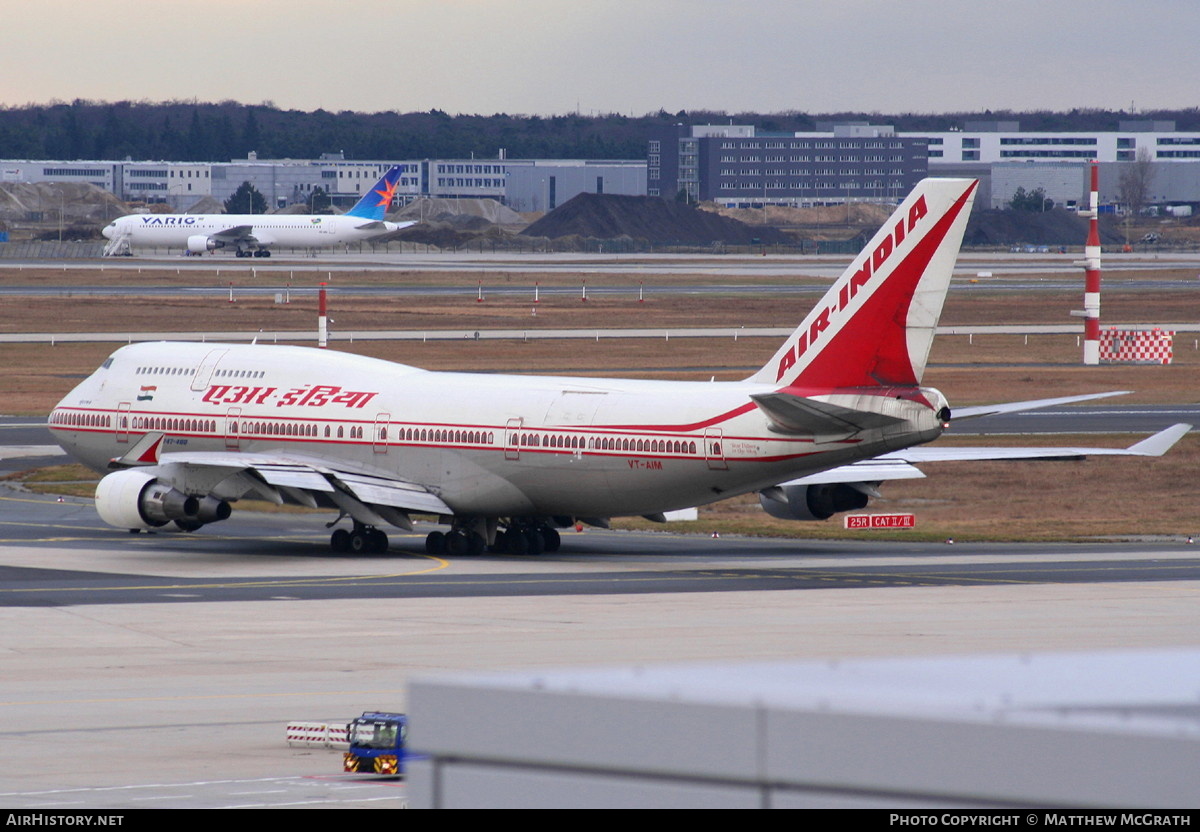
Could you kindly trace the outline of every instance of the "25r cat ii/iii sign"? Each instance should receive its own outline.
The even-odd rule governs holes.
[[[915,514],[877,514],[875,515],[848,515],[844,517],[846,529],[903,529],[915,527]]]

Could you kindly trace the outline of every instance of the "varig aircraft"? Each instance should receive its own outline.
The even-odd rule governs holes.
[[[397,166],[390,169],[346,214],[340,216],[271,214],[249,215],[136,214],[118,218],[103,229],[102,234],[110,241],[105,253],[112,253],[123,247],[181,247],[191,254],[200,254],[234,246],[237,257],[270,257],[269,247],[316,248],[362,241],[411,226],[414,222],[394,223],[383,220],[394,195],[402,168]]]
[[[560,547],[559,529],[579,521],[602,526],[613,516],[640,515],[662,520],[663,513],[757,491],[764,509],[778,517],[812,521],[864,506],[882,480],[922,476],[912,463],[930,459],[1079,458],[1088,453],[1160,455],[1191,427],[1178,425],[1125,449],[1053,448],[915,448],[938,437],[952,418],[947,399],[920,382],[977,184],[974,180],[926,179],[914,191],[763,368],[742,382],[683,382],[434,372],[339,352],[298,347],[199,343],[145,343],[123,347],[57,405],[49,425],[64,449],[98,471],[108,471],[95,492],[99,515],[115,528],[147,530],[170,525],[188,531],[230,516],[230,503],[244,497],[337,510],[352,526],[332,532],[331,545],[338,551],[382,552],[388,545],[382,526],[412,529],[410,514],[437,515],[448,530],[427,535],[429,553],[536,553]],[[1087,396],[966,409],[960,416],[982,415],[1094,398]]]

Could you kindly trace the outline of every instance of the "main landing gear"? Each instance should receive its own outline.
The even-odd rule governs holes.
[[[515,555],[537,555],[559,551],[561,543],[561,536],[557,530],[549,526],[531,525],[516,525],[496,534],[496,543],[491,547],[492,551]]]
[[[244,250],[238,247],[234,255],[239,258],[248,257],[255,257],[268,258],[271,256],[271,252],[267,249]]]
[[[512,522],[505,529],[494,531],[494,542],[488,546],[485,536],[478,530],[464,526],[457,526],[449,532],[433,531],[426,537],[426,553],[434,555],[449,555],[454,556],[482,554],[486,550],[496,553],[515,555],[536,555],[558,551],[561,544],[560,534],[555,528],[540,523],[526,522]]]
[[[431,532],[426,539],[426,553],[436,555],[446,554],[454,556],[482,554],[487,547],[486,539],[476,531],[465,529],[455,529],[446,533],[438,531]]]
[[[375,527],[355,522],[353,530],[349,531],[340,527],[331,534],[330,545],[335,552],[357,554],[382,554],[388,550],[388,539],[386,534]]]

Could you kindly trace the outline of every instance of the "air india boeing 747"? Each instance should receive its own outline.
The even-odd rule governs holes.
[[[922,448],[946,429],[953,414],[944,394],[920,383],[977,184],[974,180],[928,179],[921,182],[764,366],[742,382],[692,382],[434,372],[329,350],[282,346],[166,342],[125,345],[63,399],[50,415],[50,427],[65,450],[96,470],[107,472],[95,492],[99,514],[109,525],[133,531],[169,527],[190,531],[230,516],[231,504],[243,497],[329,509],[348,522],[331,534],[334,550],[373,552],[388,548],[384,526],[413,529],[411,515],[436,515],[445,529],[427,535],[429,553],[535,553],[559,548],[559,529],[579,521],[603,526],[613,516],[640,515],[661,520],[663,513],[757,491],[768,513],[797,520],[815,520],[864,506],[883,480],[921,475],[913,464],[932,459],[1072,458],[1092,454],[1160,455],[1191,427],[1178,425],[1125,449],[1067,448]],[[1093,398],[1085,396],[960,410],[955,418]]]

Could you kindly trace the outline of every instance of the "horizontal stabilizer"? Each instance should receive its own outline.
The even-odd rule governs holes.
[[[1102,393],[1005,403],[1001,404],[954,408],[952,412],[952,419],[957,420],[974,418],[1005,413],[1020,412],[1116,396],[1128,395],[1130,391],[1113,391]]]
[[[864,430],[883,428],[901,423],[902,419],[870,411],[861,411],[830,403],[782,392],[765,394],[755,394],[751,396],[756,405],[765,413],[777,432],[795,434],[808,434],[827,439],[840,439],[849,437]]]

